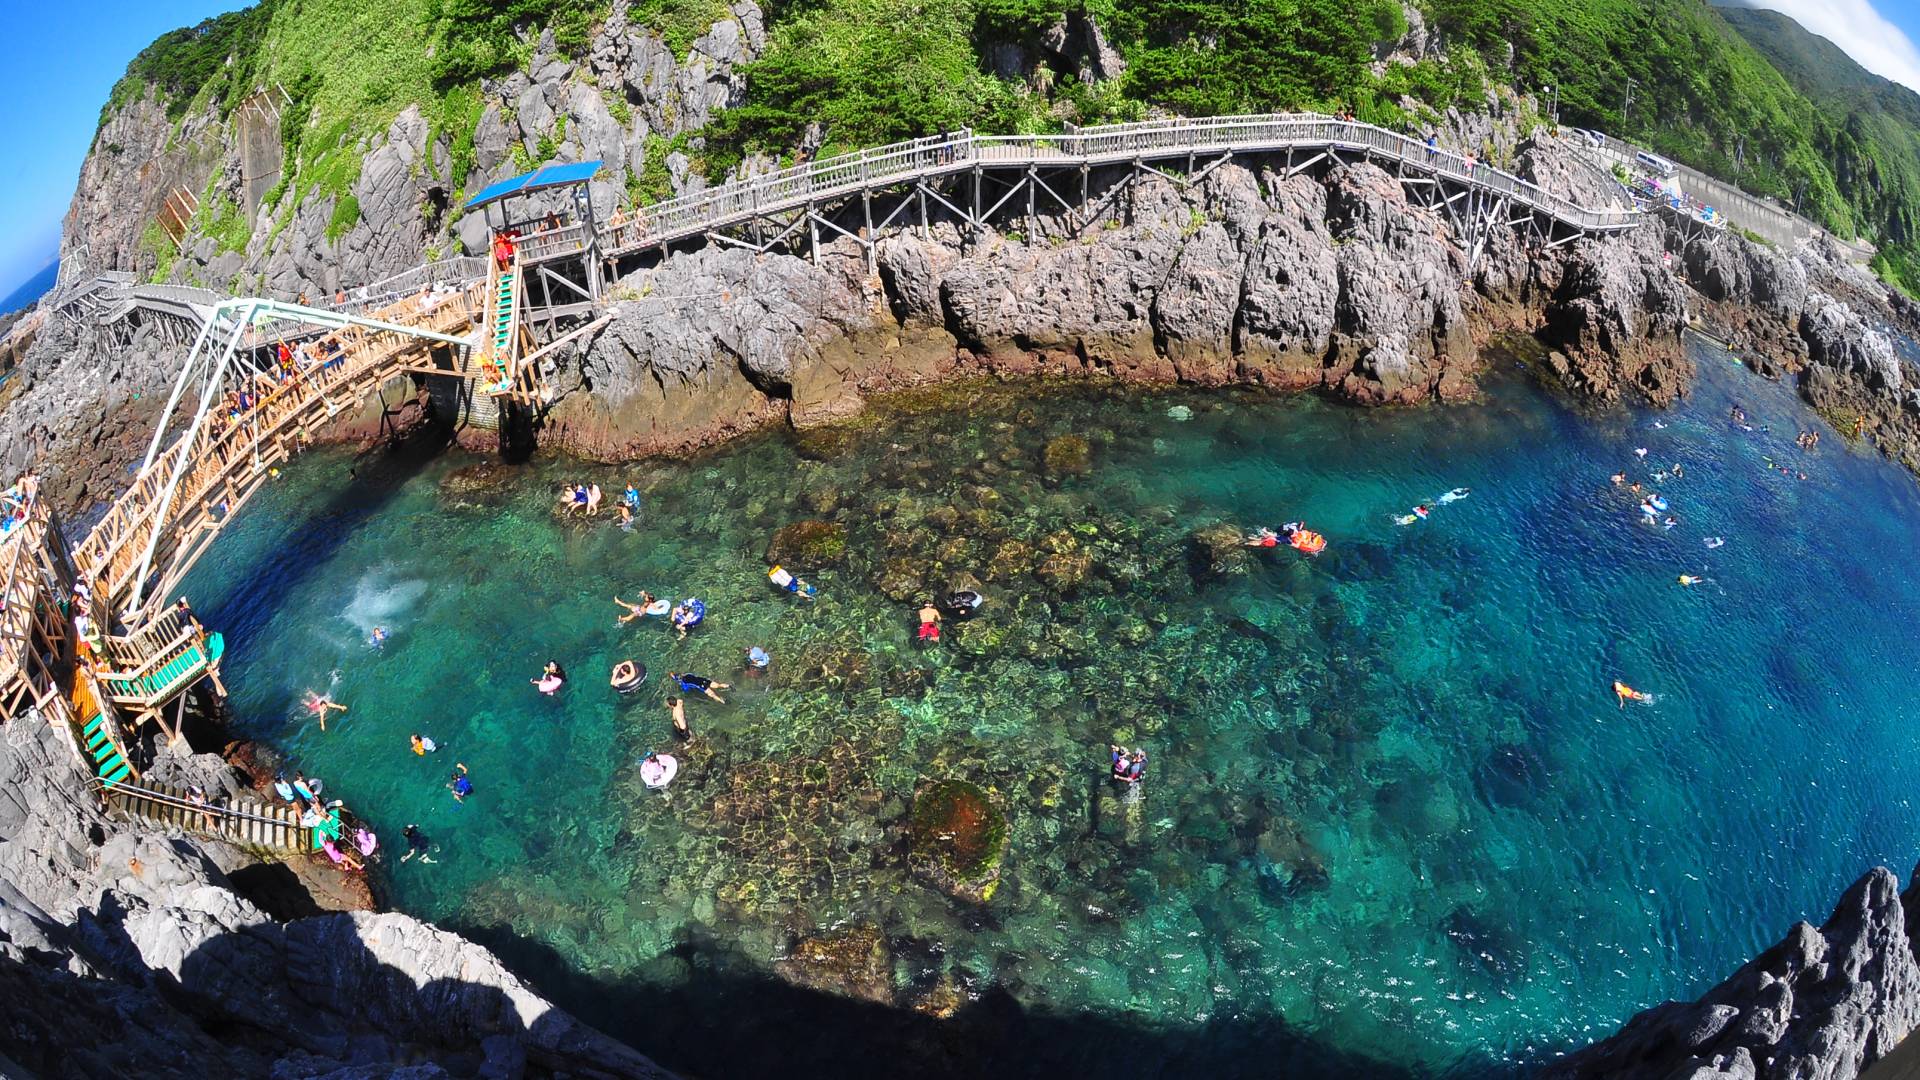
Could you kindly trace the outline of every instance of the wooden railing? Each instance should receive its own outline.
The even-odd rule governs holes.
[[[1358,149],[1432,175],[1442,176],[1498,193],[1585,232],[1619,231],[1637,226],[1644,217],[1637,209],[1587,208],[1505,172],[1374,125],[1313,114],[1274,114],[1152,121],[1094,127],[1064,134],[985,136],[968,131],[913,140],[812,161],[661,202],[612,220],[602,229],[602,252],[613,255],[667,243],[759,215],[776,213],[869,190],[984,166],[1102,164],[1239,150]]]
[[[287,439],[307,432],[308,425],[356,404],[364,392],[399,371],[401,357],[421,346],[420,340],[402,333],[351,325],[332,332],[342,349],[338,357],[278,382],[250,387],[255,399],[245,412],[199,425],[190,439],[181,439],[159,453],[74,552],[74,563],[84,579],[100,581],[99,591],[118,608],[131,589],[148,544],[159,531],[152,567],[169,566],[162,588],[171,586],[206,546],[178,550],[195,528],[211,533],[248,499],[271,467],[291,454]],[[420,297],[408,297],[375,313],[380,321],[445,333],[469,327],[480,304],[479,286],[474,286],[424,311]],[[186,463],[171,501],[163,497],[182,461]],[[168,507],[165,522],[159,519],[162,502]],[[173,557],[184,553],[185,566]]]

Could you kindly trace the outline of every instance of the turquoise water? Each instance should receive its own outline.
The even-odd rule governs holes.
[[[755,438],[695,461],[614,468],[548,460],[472,479],[469,457],[309,457],[254,503],[187,584],[206,622],[226,632],[237,725],[329,781],[399,849],[401,825],[417,821],[437,845],[434,865],[386,863],[379,882],[395,905],[487,940],[564,1004],[690,1075],[1088,1075],[1115,1067],[1162,1077],[1345,1073],[1469,1076],[1517,1072],[1608,1030],[1640,1007],[1707,987],[1877,862],[1904,869],[1915,856],[1920,588],[1909,568],[1920,532],[1920,492],[1910,477],[1829,432],[1815,454],[1792,447],[1797,427],[1818,423],[1791,396],[1696,342],[1701,388],[1670,412],[1575,412],[1510,372],[1471,407],[1358,411],[1302,399],[998,388],[905,402],[855,431],[808,442]],[[991,789],[1012,820],[1002,886],[984,908],[947,899],[908,872],[900,828],[917,779],[960,776]],[[864,925],[880,931],[866,991],[897,1010],[787,988],[797,937]],[[1293,518],[1327,534],[1324,556],[1256,552],[1246,575],[1211,580],[1197,567],[1188,533],[1208,523],[1275,524]],[[767,587],[763,551],[774,529],[810,517],[847,526],[845,560],[810,573],[823,598],[802,606]],[[697,739],[667,795],[640,788],[634,759],[671,742],[660,686],[669,667],[736,683],[726,704],[688,703]],[[910,590],[976,574],[989,606],[937,650],[914,649]],[[571,478],[640,483],[647,502],[634,532],[555,518],[549,492]],[[640,591],[703,597],[712,614],[685,644],[657,623],[618,629],[610,596]],[[1644,526],[1608,474],[1677,464],[1671,531]],[[1111,740],[1144,744],[1153,756],[1141,805],[1117,804],[1102,779]],[[1041,446],[1069,432],[1089,439],[1090,474],[1047,476]],[[297,701],[311,688],[352,707],[323,733],[302,720]],[[614,695],[604,673],[629,656],[655,673],[635,699]],[[1407,528],[1391,517],[1456,485],[1472,494]],[[556,701],[527,685],[549,657],[574,677]],[[477,794],[457,806],[443,786],[456,759],[470,767]],[[743,650],[758,643],[775,655],[769,677],[742,676]],[[1621,709],[1609,687],[1616,677],[1656,697]],[[425,759],[408,752],[415,730],[442,746]],[[374,624],[392,628],[384,651],[365,643]],[[1737,400],[1757,430],[1728,423]]]

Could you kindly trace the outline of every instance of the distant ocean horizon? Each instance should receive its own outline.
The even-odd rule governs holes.
[[[0,301],[0,315],[10,314],[33,304],[54,287],[57,280],[60,260],[56,259],[23,283],[20,287]]]

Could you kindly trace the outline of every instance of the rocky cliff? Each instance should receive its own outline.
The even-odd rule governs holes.
[[[263,863],[225,843],[129,825],[104,814],[58,732],[29,715],[0,726],[0,994],[9,1003],[0,1028],[0,1061],[44,1076],[488,1076],[667,1077],[653,1062],[584,1025],[531,992],[486,949],[404,915],[321,911],[285,864]],[[217,795],[230,772],[217,758],[165,759],[160,768],[189,772]]]
[[[1893,872],[1876,867],[1847,890],[1823,926],[1797,923],[1782,940],[1694,1002],[1669,1002],[1636,1015],[1617,1035],[1572,1055],[1543,1071],[1541,1080],[1593,1080],[1632,1077],[1666,1080],[1845,1080],[1887,1055],[1920,1024],[1920,961],[1916,961],[1915,934],[1920,932],[1920,869],[1904,894]]]
[[[1043,213],[1023,232],[974,237],[949,224],[899,231],[879,240],[872,275],[858,246],[842,239],[817,260],[715,248],[679,254],[619,282],[608,325],[571,350],[549,436],[574,451],[605,457],[678,450],[779,419],[804,427],[849,416],[873,393],[962,375],[1047,375],[1319,391],[1358,404],[1404,404],[1469,397],[1481,364],[1478,346],[1497,332],[1538,333],[1552,348],[1553,370],[1574,390],[1595,399],[1669,402],[1685,388],[1689,370],[1677,338],[1687,313],[1681,281],[1663,270],[1658,229],[1549,250],[1504,236],[1475,268],[1441,214],[1409,202],[1400,184],[1375,165],[1341,165],[1321,175],[1292,174],[1254,162],[1219,166],[1191,187],[1151,174],[1133,179],[1109,219],[1089,224]]]

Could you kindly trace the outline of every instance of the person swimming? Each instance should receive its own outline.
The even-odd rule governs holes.
[[[775,565],[768,572],[769,581],[778,588],[803,600],[813,600],[818,590],[814,586],[799,578],[779,565]]]
[[[383,626],[375,626],[372,630],[370,636],[370,642],[371,646],[377,649],[382,648],[387,640],[389,635],[387,629]]]
[[[408,846],[407,853],[402,857],[401,862],[407,862],[418,856],[422,863],[435,863],[428,853],[430,849],[430,842],[416,824],[408,824],[402,832]]]
[[[621,660],[614,666],[610,675],[610,685],[620,694],[629,694],[639,689],[645,681],[647,673],[645,667],[632,659]]]
[[[1426,504],[1419,504],[1412,508],[1411,512],[1394,518],[1396,524],[1402,526],[1408,526],[1427,519],[1431,512],[1433,506]]]
[[[1655,700],[1654,695],[1636,690],[1620,681],[1614,680],[1613,687],[1620,707],[1624,708],[1624,704],[1630,700],[1642,703],[1651,703]]]
[[[566,674],[557,662],[550,660],[544,667],[541,675],[529,680],[542,694],[554,697],[567,680]]]
[[[698,626],[705,619],[706,607],[703,601],[690,597],[680,604],[673,607],[669,618],[680,638],[684,639],[692,629]]]
[[[410,746],[414,754],[420,756],[437,751],[437,745],[431,738],[415,733],[410,736]]]
[[[309,691],[303,704],[305,708],[314,714],[318,721],[320,729],[323,733],[326,729],[326,720],[329,712],[335,710],[345,713],[349,709],[345,705],[335,702],[329,696],[314,693]]]
[[[931,600],[926,600],[920,607],[917,613],[919,622],[917,633],[917,641],[922,645],[936,643],[940,640],[940,629],[941,613]]]
[[[1470,489],[1466,487],[1457,487],[1439,496],[1436,502],[1441,505],[1452,503],[1465,499],[1470,496]]]
[[[619,617],[618,622],[624,624],[650,616],[656,616],[668,614],[670,606],[667,601],[658,599],[650,593],[643,590],[639,595],[639,602],[628,603],[616,595],[613,599],[616,604],[626,610],[627,614]]]
[[[718,695],[717,690],[730,689],[730,684],[715,681],[707,677],[694,674],[669,672],[667,678],[675,682],[683,693],[697,693],[702,694],[720,704],[726,704],[725,700]]]
[[[746,653],[747,673],[752,674],[764,674],[770,666],[770,655],[765,648],[756,645],[749,648]]]
[[[462,763],[456,762],[456,769],[451,775],[451,779],[446,786],[452,793],[457,802],[464,802],[465,797],[473,793],[474,787],[469,777],[467,767]]]
[[[1267,548],[1274,548],[1278,546],[1281,538],[1278,533],[1268,527],[1261,527],[1253,533],[1246,535],[1242,542],[1244,546]]]
[[[1685,574],[1680,574],[1677,578],[1678,584],[1686,588],[1703,582],[1707,579],[1703,577]]]
[[[1724,545],[1726,541],[1723,537],[1716,536],[1708,537],[1703,540],[1704,545],[1709,549],[1716,549]]]
[[[1306,555],[1317,555],[1326,548],[1327,540],[1322,534],[1305,528],[1301,522],[1290,522],[1283,526],[1282,531],[1286,537],[1290,546]]]
[[[1648,453],[1647,448],[1635,448],[1634,453],[1639,458],[1644,459]]]

